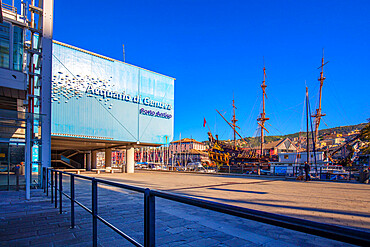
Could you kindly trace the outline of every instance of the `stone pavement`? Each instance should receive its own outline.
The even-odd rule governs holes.
[[[231,216],[158,198],[156,198],[156,246],[163,246],[350,246],[347,244],[322,238]],[[68,198],[63,198],[63,215],[50,202],[50,198],[46,198],[40,190],[32,190],[32,198],[29,202],[24,200],[24,192],[0,192],[0,246],[90,246],[92,238],[91,215],[76,205],[76,229],[69,229],[70,214],[69,202]],[[98,187],[98,214],[141,243],[143,243],[143,194],[103,185]],[[98,240],[99,246],[132,246],[129,242],[99,222],[98,227]],[[76,199],[91,208],[91,185],[89,181],[76,179]],[[68,178],[64,178],[64,187],[69,194]]]
[[[312,181],[308,182],[300,181],[286,181],[282,178],[271,177],[273,178],[237,176],[185,173],[175,173],[147,171],[137,171],[133,174],[107,174],[103,173],[99,175],[91,174],[93,176],[122,183],[162,190],[182,194],[199,198],[257,210],[270,212],[309,220],[355,228],[370,232],[370,185],[357,183]]]

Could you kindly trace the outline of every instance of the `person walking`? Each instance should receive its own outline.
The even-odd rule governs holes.
[[[305,174],[305,181],[311,180],[310,179],[309,173],[310,171],[310,166],[306,161],[304,166]]]

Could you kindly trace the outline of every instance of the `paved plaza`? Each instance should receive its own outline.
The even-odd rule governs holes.
[[[232,176],[226,176],[208,175],[189,173],[176,173],[148,171],[140,171],[133,174],[106,174],[92,175],[97,177],[146,188],[155,189],[193,196],[200,198],[238,206],[253,209],[296,217],[320,222],[333,224],[370,231],[370,184],[365,184],[341,182],[297,181],[286,181],[284,178]]]
[[[324,222],[352,227],[370,232],[369,185],[344,183],[285,181],[281,179],[251,178],[236,176],[223,176],[140,171],[134,174],[103,174],[84,173],[88,175],[151,189],[158,189],[239,206]],[[156,197],[156,246],[351,246],[347,244],[252,221],[162,199]],[[70,229],[69,199],[63,198],[63,215],[50,202],[50,198],[46,198],[40,190],[32,190],[32,200],[24,201],[24,192],[1,192],[0,211],[0,246],[92,246],[91,215],[76,205],[76,229]],[[98,188],[98,214],[141,243],[143,243],[143,194],[103,185]],[[98,246],[131,246],[128,242],[103,224],[98,222]],[[91,185],[89,181],[76,179],[76,199],[91,208]],[[65,176],[64,187],[68,194],[69,180]]]

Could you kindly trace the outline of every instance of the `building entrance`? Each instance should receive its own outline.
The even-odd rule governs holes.
[[[10,143],[0,142],[0,190],[8,190],[25,189],[25,178],[24,153],[25,147],[24,143]]]
[[[139,143],[116,141],[77,138],[57,136],[52,136],[51,141],[51,163],[52,167],[57,168],[76,169],[90,171],[102,170],[129,173],[133,173],[135,165],[135,149],[143,147],[156,147],[160,146],[159,144]]]

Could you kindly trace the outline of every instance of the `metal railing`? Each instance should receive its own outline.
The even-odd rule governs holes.
[[[17,8],[13,6],[8,4],[2,3],[2,8],[10,11],[14,13],[17,13]]]
[[[136,246],[155,246],[155,197],[161,198],[218,212],[272,225],[322,237],[352,244],[364,246],[370,246],[370,233],[350,228],[322,223],[266,212],[220,203],[195,198],[156,190],[152,190],[101,179],[66,172],[49,168],[43,169],[44,187],[44,192],[48,197],[50,184],[51,201],[58,209],[58,196],[59,198],[59,213],[62,214],[62,209],[63,205],[62,198],[63,195],[70,199],[71,215],[71,228],[75,228],[75,204],[80,206],[92,215],[93,223],[93,229],[92,234],[93,246],[97,246],[97,221],[99,220],[131,243]],[[128,235],[103,218],[98,213],[98,200],[97,193],[98,183],[112,186],[137,192],[144,194],[144,245]],[[77,178],[91,181],[92,191],[91,197],[92,199],[92,205],[91,209],[75,199],[75,178]],[[70,176],[70,195],[66,194],[63,189],[63,174]]]

